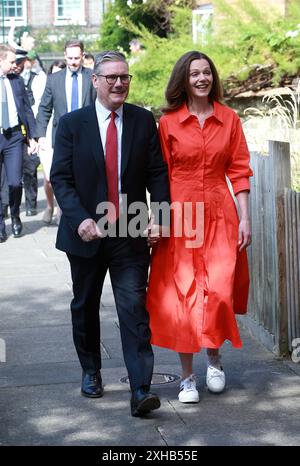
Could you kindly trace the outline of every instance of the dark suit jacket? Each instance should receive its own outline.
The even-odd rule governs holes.
[[[37,73],[30,71],[29,79],[26,85],[24,80],[24,82],[28,97],[31,107],[35,104],[35,100],[32,89],[32,83],[34,79],[37,75]]]
[[[26,89],[25,88],[23,79],[21,77],[14,74],[10,74],[6,76],[9,80],[12,88],[14,99],[18,114],[19,122],[25,126],[27,134],[27,138],[31,138],[35,137],[36,126],[35,125],[35,119],[29,101]]]
[[[97,205],[101,202],[107,201],[107,188],[104,156],[95,108],[95,104],[67,114],[61,118],[58,127],[50,178],[57,201],[63,212],[58,231],[57,242],[57,248],[71,254],[83,257],[90,257],[96,254],[101,240],[86,242],[82,241],[77,232],[78,227],[83,220],[91,218],[98,222],[100,216],[96,214]],[[121,183],[122,194],[127,194],[128,206],[133,202],[138,201],[146,203],[146,187],[150,193],[152,202],[170,201],[167,167],[163,160],[155,121],[151,112],[131,104],[124,104],[122,140]],[[137,238],[136,243],[143,241],[143,249],[146,244],[145,238]]]
[[[61,116],[67,113],[67,99],[65,90],[66,68],[56,73],[50,74],[47,78],[46,86],[38,109],[38,113],[36,117],[36,137],[43,137],[46,135],[47,127],[53,111],[54,111],[52,137],[52,145],[54,146],[56,131],[59,120]],[[82,68],[82,107],[89,105],[96,99],[96,93],[93,87],[91,79],[92,71],[86,68]]]

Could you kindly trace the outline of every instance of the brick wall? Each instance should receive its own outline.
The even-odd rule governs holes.
[[[87,20],[88,26],[96,26],[100,25],[101,20],[102,6],[103,3],[102,0],[88,0],[86,3]]]
[[[55,16],[55,0],[27,0],[27,4],[28,24],[34,28],[43,27],[49,27],[54,24]],[[107,11],[108,5],[111,2],[108,0],[85,0],[85,18],[87,23],[87,27],[93,29],[93,32],[95,32],[95,27],[98,27],[100,25],[102,18],[102,10]]]
[[[49,27],[54,24],[55,14],[55,0],[27,0],[27,13],[28,17],[27,20],[29,25],[34,28],[45,27]],[[85,0],[85,13],[86,15],[87,29],[94,33],[97,31],[102,19],[102,10],[106,11],[111,0]],[[252,0],[253,4],[263,11],[267,11],[270,7],[278,9],[281,14],[285,15],[286,6],[289,0]],[[209,3],[214,4],[214,0],[197,0],[197,4],[201,5]],[[239,0],[225,0],[233,6],[238,3]]]
[[[28,24],[34,28],[39,27],[50,27],[54,22],[54,6],[55,0],[27,0],[28,8],[27,6],[28,16]]]

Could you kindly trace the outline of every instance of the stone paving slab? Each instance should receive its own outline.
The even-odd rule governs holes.
[[[131,418],[129,406],[130,393],[128,384],[120,382],[127,375],[123,360],[118,322],[109,276],[105,280],[101,304],[101,350],[103,358],[102,374],[105,390],[104,398],[93,400],[80,396],[81,371],[72,340],[70,305],[72,294],[69,266],[65,255],[54,248],[57,227],[53,224],[48,227],[42,223],[42,212],[45,202],[40,179],[39,202],[39,215],[27,219],[23,212],[21,217],[24,222],[24,235],[17,239],[10,237],[0,248],[0,445],[141,446],[264,445],[300,445],[300,364],[277,359],[241,327],[241,331],[244,347],[236,351],[227,341],[222,348],[222,359],[227,379],[227,387],[223,395],[210,394],[205,385],[205,356],[203,352],[194,356],[194,366],[200,397],[200,404],[184,405],[178,401],[180,367],[178,355],[166,349],[155,347],[155,375],[153,389],[161,397],[162,407],[145,419]],[[172,374],[177,380],[162,385],[159,374]]]
[[[142,445],[168,445],[198,446],[203,445],[298,445],[300,423],[298,413],[299,400],[298,381],[294,380],[294,391],[290,388],[282,393],[281,384],[265,393],[244,387],[242,394],[232,383],[223,396],[208,393],[203,386],[204,380],[200,381],[199,387],[201,390],[200,403],[196,405],[182,405],[176,398],[178,390],[176,384],[152,387],[161,396],[162,407],[146,419],[132,419],[129,412],[129,387],[121,384],[116,380],[116,369],[103,369],[105,392],[103,399],[93,400],[86,399],[79,396],[79,380],[76,380],[76,366],[69,374],[71,382],[65,383],[58,381],[54,384],[30,385],[21,387],[1,389],[0,407],[4,421],[0,438],[6,438],[5,444],[34,445]],[[156,370],[165,370],[166,366],[156,366]],[[262,375],[257,371],[255,375],[256,381]],[[117,370],[118,375],[127,373],[123,370]],[[5,406],[2,402],[7,390]]]

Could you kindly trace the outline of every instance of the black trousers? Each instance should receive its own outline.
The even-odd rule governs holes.
[[[141,250],[135,250],[133,240],[128,238],[104,238],[101,242],[98,253],[90,258],[83,258],[68,254],[73,282],[73,291],[74,297],[71,303],[71,307],[73,330],[73,339],[82,368],[88,373],[92,374],[101,368],[100,341],[100,322],[99,311],[101,294],[104,280],[107,270],[109,271],[119,320],[123,354],[132,390],[142,386],[150,387],[153,370],[153,353],[150,341],[149,317],[145,307],[146,288],[147,284],[149,260],[149,252],[147,246]]]
[[[1,174],[1,181],[0,183],[2,207],[10,205],[9,204],[9,190],[6,177],[5,170],[2,169]]]
[[[35,209],[37,205],[38,186],[37,169],[40,163],[40,160],[37,154],[32,154],[28,155],[28,149],[26,145],[24,145],[23,156],[23,182],[25,198],[25,205],[27,210],[31,208]]]
[[[0,133],[0,179],[2,171],[4,165],[8,187],[9,187],[9,201],[11,216],[15,217],[19,216],[22,193],[22,175],[23,153],[24,139],[20,130],[8,134],[6,136]],[[0,194],[0,228],[4,229],[4,222],[2,212],[2,208],[1,191]]]

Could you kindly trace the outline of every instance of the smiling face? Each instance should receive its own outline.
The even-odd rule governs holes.
[[[208,97],[211,91],[213,83],[213,75],[209,64],[207,60],[203,59],[196,59],[191,62],[190,66],[188,84],[188,90],[187,88],[188,95],[191,100],[198,99],[204,99],[208,100]]]
[[[105,77],[98,75],[105,75],[103,76],[114,75],[128,75],[128,66],[126,62],[120,61],[106,61],[101,64],[98,73],[93,75],[93,85],[97,93],[97,97],[101,104],[109,110],[114,111],[120,107],[125,101],[128,95],[130,83],[125,84],[121,82],[119,77],[114,84],[108,84]]]

